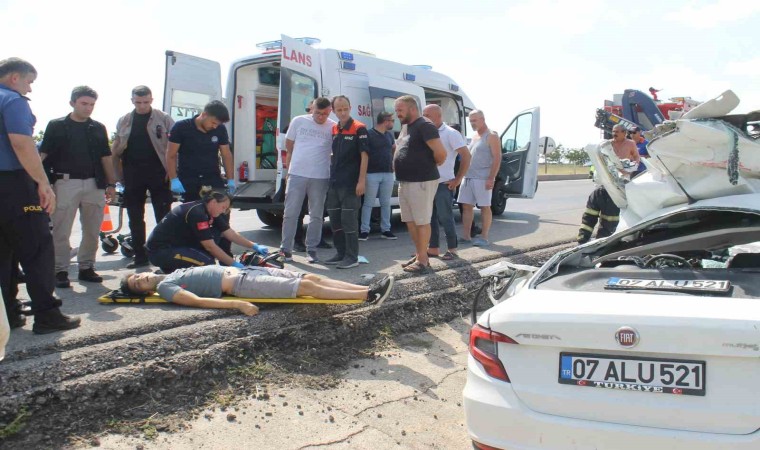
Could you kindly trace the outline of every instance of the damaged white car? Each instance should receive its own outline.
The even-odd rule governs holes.
[[[476,449],[760,449],[760,395],[755,384],[760,378],[760,141],[755,130],[760,114],[728,115],[739,101],[731,91],[690,111],[681,119],[661,125],[650,134],[648,171],[627,182],[620,174],[621,163],[605,143],[588,148],[599,178],[621,210],[621,225],[614,235],[557,254],[539,269],[502,262],[480,273],[489,280],[484,290],[496,305],[481,313],[471,331],[467,383],[463,393],[467,428]]]

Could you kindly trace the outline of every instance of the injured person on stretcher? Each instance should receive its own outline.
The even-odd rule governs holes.
[[[312,274],[305,274],[288,270],[264,267],[247,267],[242,269],[215,265],[179,269],[168,275],[146,272],[130,274],[122,278],[121,289],[123,293],[137,296],[155,293],[167,301],[181,305],[194,307],[224,309],[237,309],[248,316],[258,314],[258,307],[247,301],[221,298],[226,295],[245,299],[288,298],[307,296],[319,299],[363,299],[367,304],[379,305],[386,300],[392,289],[394,280],[393,275],[386,275],[368,286],[357,285]]]

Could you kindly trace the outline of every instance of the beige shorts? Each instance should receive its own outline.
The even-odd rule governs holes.
[[[421,182],[399,182],[398,194],[401,213],[402,222],[413,222],[417,225],[423,225],[430,224],[431,220],[434,200],[438,187],[439,179]]]
[[[481,208],[491,206],[492,193],[492,189],[486,189],[485,184],[487,180],[473,179],[465,178],[463,182],[460,186],[457,202],[462,204],[475,205]]]

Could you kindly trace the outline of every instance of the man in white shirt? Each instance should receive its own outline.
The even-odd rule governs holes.
[[[315,252],[320,240],[323,223],[324,205],[329,184],[331,159],[332,129],[336,122],[328,118],[332,110],[330,99],[321,97],[314,100],[311,114],[294,117],[288,128],[286,138],[286,147],[287,153],[285,164],[288,171],[280,253],[286,260],[290,260],[300,211],[305,197],[308,197],[309,213],[310,219],[307,230],[306,239],[307,252]]]
[[[438,167],[440,178],[434,202],[431,223],[431,234],[428,251],[428,256],[438,256],[444,260],[456,259],[458,243],[453,213],[453,197],[454,193],[464,177],[469,167],[471,157],[462,134],[444,123],[442,119],[442,110],[440,106],[431,103],[423,109],[423,116],[432,122],[438,129],[440,138],[447,153],[445,162]],[[447,245],[447,252],[441,255],[439,248],[440,242],[439,225],[443,227],[446,235]],[[453,174],[457,153],[461,159],[457,175]]]

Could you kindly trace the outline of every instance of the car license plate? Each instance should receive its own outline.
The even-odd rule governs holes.
[[[586,387],[666,394],[705,396],[705,375],[706,365],[705,361],[660,359],[654,358],[620,357],[590,354],[567,353],[561,352],[559,363],[559,383]]]
[[[604,288],[611,289],[625,289],[662,290],[716,292],[726,292],[730,289],[731,285],[730,281],[726,280],[672,280],[640,279],[622,278],[612,277],[607,282]]]

